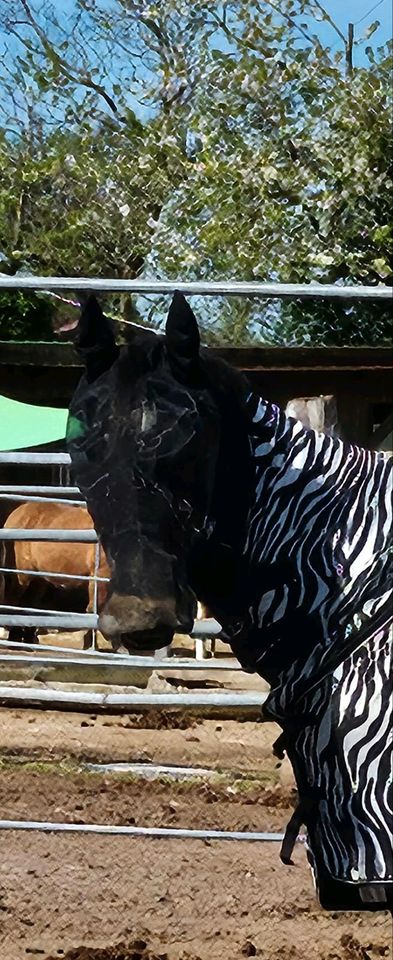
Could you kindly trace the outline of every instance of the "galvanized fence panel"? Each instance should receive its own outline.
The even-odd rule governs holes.
[[[189,296],[216,296],[257,297],[263,299],[277,298],[281,300],[293,300],[326,299],[340,301],[367,300],[375,302],[388,301],[392,296],[392,288],[381,284],[375,286],[359,285],[342,285],[311,283],[263,283],[255,281],[183,281],[179,280],[159,281],[139,279],[125,279],[64,277],[10,276],[0,275],[0,289],[29,290],[91,292],[154,294],[173,294],[177,291]]]
[[[96,634],[98,623],[98,583],[109,582],[109,578],[98,575],[100,547],[95,530],[26,529],[4,528],[0,530],[0,541],[26,541],[84,543],[96,543],[95,551],[94,570],[91,575],[32,570],[27,568],[1,567],[1,572],[9,574],[22,574],[29,577],[44,577],[50,580],[64,580],[94,583],[93,613],[66,612],[23,606],[0,604],[0,627],[39,627],[55,630],[92,630],[93,645],[92,650],[79,652],[78,663],[88,663],[104,667],[123,666],[145,669],[148,665],[153,669],[239,669],[238,664],[227,659],[224,664],[212,659],[204,660],[202,646],[207,638],[215,637],[221,628],[213,619],[195,622],[193,633],[198,649],[199,659],[187,658],[168,659],[162,651],[152,658],[130,656],[126,658],[116,653],[101,654],[96,648]],[[8,484],[0,487],[0,499],[5,501],[26,502],[53,502],[79,506],[86,505],[78,487],[60,485]],[[42,642],[38,644],[23,643],[19,641],[0,640],[0,648],[27,650],[31,655],[24,658],[24,663],[37,662],[36,653],[58,653],[53,659],[58,667],[62,663],[70,665],[69,653],[75,655],[75,648],[64,645],[60,647]],[[24,453],[16,452],[0,452],[0,463],[22,465],[47,465],[70,466],[70,456],[65,453]],[[59,495],[67,493],[80,494],[81,500],[71,500]],[[178,704],[178,695],[173,695],[173,702]],[[21,657],[15,657],[12,662],[21,661]]]
[[[338,286],[315,284],[270,284],[235,282],[195,282],[135,280],[107,280],[86,278],[16,277],[0,276],[0,289],[60,290],[170,294],[177,290],[189,295],[218,296],[238,296],[268,298],[314,300],[387,302],[391,300],[393,289],[383,286]],[[185,709],[205,705],[229,706],[240,705],[244,707],[261,706],[268,695],[262,693],[188,694],[103,694],[0,686],[0,701],[53,703],[55,696],[58,703],[76,706],[106,706],[131,708],[175,706]],[[82,825],[40,822],[2,820],[0,829],[12,829],[52,831],[75,831],[107,833],[124,833],[135,836],[179,837],[205,839],[266,840],[283,840],[282,834],[237,833],[232,831],[198,831],[161,828],[116,827],[90,824]],[[94,531],[35,531],[2,531],[2,539],[34,539],[97,543],[94,574],[94,592],[94,613],[81,615],[47,615],[47,625],[64,627],[65,622],[75,628],[77,624],[97,628],[97,598],[99,545]],[[12,656],[12,661],[49,663],[56,662],[85,664],[99,662],[103,667],[126,662],[115,654],[100,654],[95,650],[81,652],[76,658],[74,648],[64,648],[57,657],[49,658],[44,654],[51,651],[58,653],[59,647],[39,644],[18,644],[31,652],[30,657]],[[23,493],[34,502],[39,502],[45,494],[63,503],[63,497],[78,496],[78,487],[66,487],[61,482],[55,487],[33,485],[1,485],[0,491],[4,499],[24,500]],[[0,453],[0,463],[23,464],[58,465],[60,470],[71,467],[69,455],[60,453],[40,454],[12,453]],[[191,669],[223,669],[223,664],[218,661],[200,664],[192,660],[158,662],[155,658],[130,657],[126,659],[130,666],[146,668],[148,659],[150,666],[178,669],[182,666]],[[13,615],[14,623],[45,626],[39,613],[35,616],[26,610],[23,616]],[[0,641],[1,647],[13,647],[8,641]],[[0,626],[7,620],[6,616],[0,614]],[[34,659],[37,650],[45,656]],[[11,657],[7,655],[0,658],[1,663]],[[200,623],[199,637],[203,631]]]
[[[346,302],[367,301],[375,303],[391,301],[393,288],[380,284],[376,286],[309,284],[289,284],[229,281],[159,281],[138,279],[130,280],[64,277],[2,276],[0,278],[0,289],[63,291],[68,290],[79,291],[124,292],[144,294],[172,294],[177,290],[191,296],[255,297],[260,299],[299,300],[317,299]],[[105,579],[97,577],[99,548],[97,536],[94,530],[8,530],[0,531],[0,540],[29,540],[96,543],[95,567],[93,576],[75,578],[94,581],[94,611],[90,614],[50,614],[31,608],[22,615],[0,613],[0,625],[6,625],[12,616],[13,625],[56,627],[62,629],[91,629],[95,632],[98,623],[97,608],[97,595],[98,581]],[[1,485],[0,492],[1,499],[30,499],[34,503],[51,497],[56,501],[83,506],[84,500],[70,500],[66,497],[79,495],[77,486],[66,486],[61,482],[51,487],[47,485]],[[0,453],[0,464],[26,465],[33,464],[58,466],[61,471],[70,468],[71,460],[67,453],[26,453],[17,451]],[[196,622],[193,633],[195,637],[212,636],[217,632],[217,624],[204,625]],[[48,652],[59,649],[50,645],[38,644],[39,651]],[[119,663],[118,654],[107,655],[107,662]],[[202,669],[210,668],[211,660],[201,663]],[[64,648],[64,653],[75,653],[73,648]],[[74,575],[65,575],[72,580]],[[136,659],[130,657],[130,663]]]

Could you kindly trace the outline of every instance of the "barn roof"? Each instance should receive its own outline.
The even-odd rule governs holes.
[[[322,346],[272,346],[263,344],[252,346],[233,346],[225,344],[210,348],[213,355],[220,356],[235,366],[246,371],[271,370],[363,370],[372,369],[391,370],[393,366],[393,355],[391,346],[386,345],[373,347],[363,346],[326,347]],[[32,342],[0,341],[0,365],[52,367],[80,367],[82,363],[71,342]]]

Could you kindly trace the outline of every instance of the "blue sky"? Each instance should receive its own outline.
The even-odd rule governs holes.
[[[323,5],[344,35],[347,36],[349,22],[354,23],[354,32],[355,40],[361,40],[368,25],[378,20],[381,24],[369,41],[365,41],[356,45],[354,49],[354,63],[360,65],[367,60],[365,49],[369,43],[375,49],[392,37],[393,30],[392,23],[392,5],[391,0],[353,0],[325,0]],[[341,50],[343,45],[339,36],[327,22],[321,22],[317,24],[313,22],[313,32],[317,32],[323,42],[334,50]]]
[[[346,37],[349,22],[353,22],[355,26],[355,40],[361,41],[355,44],[353,55],[354,64],[360,66],[368,62],[366,51],[368,43],[375,49],[387,41],[393,35],[392,18],[392,0],[322,0],[322,4]],[[343,50],[343,42],[329,22],[319,22],[309,20],[310,31],[319,35],[323,44],[328,45],[334,51]],[[369,24],[376,20],[380,21],[380,25],[376,31],[369,40],[362,40],[365,31]],[[62,0],[61,8],[64,16],[69,16],[75,9],[75,0]],[[146,109],[130,97],[130,103],[142,118],[146,113]],[[0,58],[4,48],[5,35],[0,26]],[[17,43],[8,37],[7,42],[10,49],[17,51]],[[40,6],[40,0],[30,0],[33,10]],[[102,0],[101,9],[105,4],[106,0]],[[56,9],[56,1],[52,0]],[[107,0],[109,5],[112,0]],[[301,19],[297,17],[298,23]]]
[[[383,43],[392,36],[393,30],[392,22],[393,16],[393,8],[390,0],[354,0],[324,0],[323,5],[345,35],[350,21],[355,24],[355,37],[361,37],[366,26],[375,20],[380,20],[380,26],[372,39],[373,45],[378,45]],[[338,49],[340,45],[340,39],[328,23],[314,24],[314,28],[323,41],[330,44]],[[62,0],[62,8],[63,14],[70,14],[75,8],[75,0]],[[32,0],[32,7],[35,8],[35,0]],[[0,38],[2,32],[0,27]]]
[[[378,20],[382,23],[378,35],[383,40],[387,39],[391,34],[392,30],[392,8],[390,0],[383,0],[377,6],[377,0],[343,0],[326,0],[325,7],[341,28],[345,34],[347,23],[352,22],[357,23],[356,33],[360,33],[366,25],[374,20]],[[374,6],[375,8],[364,21],[363,18]],[[362,19],[362,23],[357,22]]]

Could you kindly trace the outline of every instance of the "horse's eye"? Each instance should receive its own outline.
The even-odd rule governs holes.
[[[160,436],[156,436],[152,435],[154,436],[143,438],[138,438],[136,442],[137,442],[137,446],[139,450],[144,451],[142,450],[152,451],[156,449],[160,446],[161,442]]]
[[[188,517],[190,516],[192,512],[192,508],[190,504],[184,499],[183,499],[179,501],[179,512],[180,512]]]

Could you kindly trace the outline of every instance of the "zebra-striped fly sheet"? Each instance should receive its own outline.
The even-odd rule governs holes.
[[[263,712],[283,726],[285,744],[296,774],[300,798],[299,816],[306,818],[323,903],[339,909],[346,891],[350,905],[386,904],[386,885],[392,882],[391,732],[392,728],[391,645],[393,562],[392,535],[392,459],[383,453],[367,451],[304,428],[273,405],[250,396],[253,428],[252,446],[256,467],[256,499],[250,512],[245,552],[269,570],[268,584],[255,595],[249,610],[249,631],[233,644],[243,665],[269,677],[273,687]],[[290,844],[286,846],[286,860],[290,852]],[[366,899],[373,888],[373,900]]]
[[[392,896],[390,721],[392,542],[392,460],[385,454],[363,450],[334,437],[308,430],[271,403],[251,393],[245,377],[200,348],[197,321],[183,297],[177,294],[170,307],[165,338],[134,330],[128,344],[118,348],[112,330],[94,299],[86,304],[76,338],[87,368],[71,404],[68,437],[74,470],[111,565],[111,583],[99,625],[107,637],[119,639],[133,651],[167,644],[175,631],[187,632],[196,611],[195,595],[223,625],[223,634],[246,670],[259,672],[272,686],[264,713],[283,728],[282,742],[294,767],[300,802],[286,834],[282,859],[290,861],[292,836],[303,821],[309,834],[309,851],[322,904],[333,909],[384,909]]]
[[[392,519],[393,459],[384,453],[368,451],[333,437],[306,429],[274,405],[251,395],[248,400],[251,416],[250,438],[255,469],[255,498],[249,510],[244,552],[249,570],[258,567],[259,589],[254,590],[250,605],[247,636],[234,641],[246,668],[265,671],[273,680],[285,674],[286,697],[285,714],[289,711],[289,697],[296,699],[306,679],[317,675],[325,660],[331,670],[338,655],[338,663],[371,632],[375,623],[386,629],[392,619],[391,595],[393,578]],[[301,631],[301,643],[293,638],[297,630]]]

